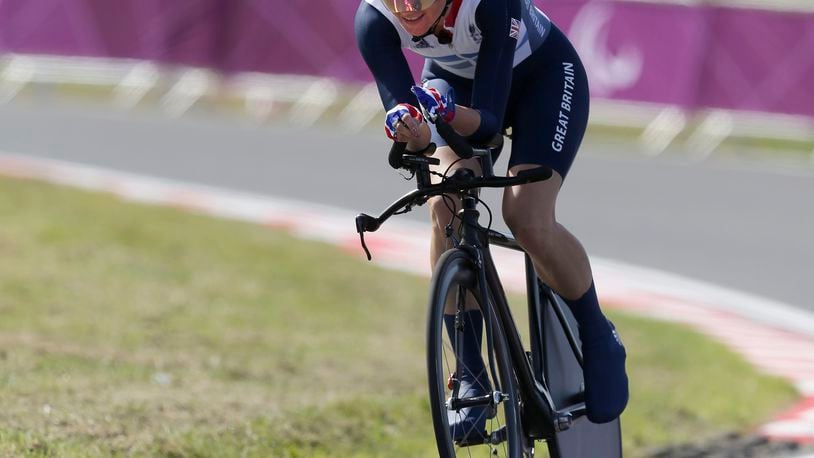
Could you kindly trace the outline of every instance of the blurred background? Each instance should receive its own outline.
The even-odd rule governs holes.
[[[571,38],[587,67],[592,94],[590,126],[581,153],[560,198],[557,218],[581,239],[598,266],[634,266],[729,292],[727,308],[749,305],[746,315],[802,337],[793,383],[759,413],[728,411],[737,398],[720,408],[728,422],[680,412],[665,422],[662,434],[628,436],[625,443],[643,455],[657,447],[736,431],[739,438],[790,406],[803,381],[814,381],[814,329],[809,325],[814,306],[807,288],[814,271],[814,8],[812,0],[536,0],[537,5]],[[0,160],[51,160],[354,211],[377,212],[411,186],[387,168],[380,98],[354,43],[353,20],[358,2],[341,0],[0,0]],[[216,323],[179,322],[167,331],[198,330],[210,351],[192,369],[186,365],[189,337],[177,342],[178,360],[147,354],[137,362],[146,368],[133,377],[152,387],[174,386],[178,391],[164,398],[145,395],[105,401],[122,409],[87,414],[98,427],[82,429],[87,441],[69,442],[71,418],[66,412],[61,429],[43,427],[58,411],[54,400],[27,398],[7,381],[28,369],[2,357],[8,398],[16,397],[19,416],[36,403],[27,436],[11,426],[15,413],[1,418],[9,440],[0,435],[0,450],[37,452],[41,446],[67,454],[82,454],[90,444],[108,444],[92,453],[141,450],[151,454],[211,454],[211,439],[274,456],[346,455],[365,438],[333,450],[348,425],[337,419],[354,416],[350,402],[337,393],[373,372],[341,377],[297,368],[318,349],[330,367],[340,356],[289,334],[272,341],[263,340],[263,326],[283,334],[279,289],[263,293],[278,311],[247,324],[260,326],[238,345],[222,336]],[[7,255],[6,305],[21,321],[9,321],[3,332],[5,352],[22,345],[36,355],[64,356],[64,343],[84,340],[89,347],[161,348],[163,343],[138,333],[127,338],[40,320],[28,305],[32,296],[14,296],[22,284],[40,283],[39,259],[32,259],[32,277],[11,279],[13,256]],[[291,433],[322,414],[304,394],[287,404],[261,394],[284,366],[294,380],[307,373],[338,403],[326,417],[338,425],[325,441]],[[192,389],[232,392],[231,380],[257,384],[242,397],[217,399],[209,410],[178,394],[191,387],[182,382],[209,370],[227,372],[222,384]],[[7,184],[7,207],[0,214],[0,229],[13,241],[11,222],[46,200],[15,194],[22,184]],[[246,413],[217,419],[231,428],[228,442],[215,424],[201,434],[195,423],[224,410],[228,405]],[[190,301],[157,293],[149,308],[170,309]],[[164,418],[157,429],[114,420],[142,415]],[[265,357],[248,351],[231,366],[225,362],[249,342],[261,342]],[[416,395],[404,401],[407,411],[423,399],[422,388],[393,382]],[[283,266],[275,275],[297,271],[278,251],[264,253]],[[257,405],[274,405],[295,420],[287,424]],[[420,333],[423,308],[403,308]],[[486,194],[500,229],[499,194]],[[274,360],[282,341],[302,350]],[[64,403],[81,412],[71,394],[52,387]],[[176,399],[175,411],[145,399]],[[406,216],[417,224],[427,223],[424,209]],[[104,417],[121,436],[109,443]],[[409,443],[393,454],[421,456]],[[117,353],[86,356],[93,366]],[[685,434],[670,435],[683,420],[692,425]],[[366,456],[381,455],[381,443],[372,441]],[[150,225],[156,215],[124,220]],[[108,241],[125,247],[133,241],[129,236]],[[645,408],[637,414],[645,425],[653,412]],[[169,426],[180,417],[184,426],[179,433]],[[814,438],[814,420],[801,435]],[[417,76],[422,62],[408,55]],[[156,233],[141,239],[154,249]],[[100,310],[106,310],[111,298],[98,298]],[[41,299],[45,311],[53,313],[51,299]],[[254,367],[262,357],[271,358],[268,367]],[[93,301],[78,295],[77,308]],[[401,347],[421,346],[405,337]],[[240,309],[234,297],[222,303]],[[132,303],[135,317],[145,304]],[[216,347],[233,349],[217,357]],[[74,369],[47,373],[61,377]],[[198,258],[188,269],[209,262]],[[413,370],[420,386],[420,363]]]
[[[3,94],[8,99],[28,83],[67,83],[115,86],[119,102],[135,104],[153,89],[174,89],[191,97],[234,97],[260,110],[270,104],[293,102],[319,105],[301,119],[312,122],[327,114],[318,110],[340,105],[356,124],[370,121],[377,106],[368,96],[370,76],[358,54],[352,32],[352,21],[356,5],[344,1],[306,2],[198,0],[104,2],[88,0],[6,0],[0,5]],[[539,4],[572,39],[590,71],[592,93],[597,102],[594,123],[623,128],[645,126],[647,151],[657,154],[677,138],[689,137],[696,154],[708,154],[727,138],[770,136],[789,141],[810,139],[809,118],[814,115],[811,86],[811,3],[804,0],[610,1],[549,0]],[[612,111],[609,101],[640,103]]]
[[[329,196],[323,190],[346,182],[343,173],[371,180],[380,189],[403,189],[389,176],[382,176],[381,144],[372,138],[380,129],[382,110],[374,84],[356,49],[352,23],[356,5],[343,1],[196,0],[107,2],[100,0],[4,0],[0,5],[0,93],[7,151],[92,159],[104,165],[267,192],[356,209],[382,205],[363,185]],[[814,4],[805,0],[625,1],[549,0],[539,5],[574,41],[588,70],[593,102],[584,156],[603,155],[578,168],[565,192],[561,215],[598,255],[656,267],[774,297],[804,307],[813,307],[801,285],[810,279],[812,213],[809,180],[766,172],[781,167],[787,175],[809,174],[814,158]],[[316,154],[333,170],[318,174],[326,187],[299,189],[293,175],[269,164],[284,154],[289,168],[309,167]],[[766,159],[750,171],[734,173],[704,167],[686,170],[649,164],[652,158],[667,158],[695,164],[734,158],[738,166]],[[154,121],[156,112],[168,119],[199,116],[216,127]],[[101,101],[93,107],[60,107],[66,100]],[[341,163],[337,151],[356,151],[357,164]],[[251,122],[252,128],[235,129],[218,118]],[[789,266],[781,275],[767,280],[768,266]],[[633,162],[600,164],[614,153]],[[362,134],[335,142],[329,132]],[[153,122],[162,131],[153,135],[141,135]],[[80,114],[102,117],[105,121],[82,122]],[[242,161],[262,161],[262,167],[240,166]],[[422,62],[409,55],[417,75]],[[682,214],[690,204],[699,206],[693,214]],[[188,167],[193,150],[198,168]],[[660,233],[656,242],[643,235]],[[609,197],[608,188],[621,194]]]
[[[174,87],[190,96],[196,93],[208,97],[229,95],[253,104],[299,101],[341,106],[355,115],[354,122],[366,122],[377,105],[357,92],[371,79],[356,50],[351,26],[356,5],[344,1],[306,2],[199,0],[105,2],[88,0],[5,0],[0,6],[2,25],[0,49],[3,53],[4,96],[8,98],[27,83],[56,82],[115,86],[121,102],[137,103],[151,88]],[[594,122],[619,127],[648,126],[647,147],[652,152],[659,152],[682,134],[690,135],[697,154],[707,154],[728,137],[751,137],[769,134],[784,140],[811,140],[805,121],[814,114],[811,86],[811,3],[804,0],[610,1],[549,0],[539,4],[574,41],[590,71],[592,94],[598,102],[640,102],[634,108],[605,112],[606,105],[598,103]],[[304,120],[324,115],[315,108]]]

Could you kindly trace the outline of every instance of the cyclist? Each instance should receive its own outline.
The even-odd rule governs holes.
[[[385,133],[393,140],[407,143],[408,151],[423,152],[432,140],[438,147],[433,156],[442,160],[437,170],[443,172],[458,159],[437,132],[433,124],[439,117],[472,142],[484,142],[510,126],[512,130],[512,149],[508,165],[509,175],[544,164],[555,170],[552,179],[506,189],[503,198],[504,221],[533,260],[537,274],[565,300],[578,322],[582,342],[587,418],[596,423],[610,422],[622,413],[628,401],[628,381],[625,370],[626,352],[612,324],[601,313],[587,255],[579,241],[554,219],[557,195],[577,152],[587,125],[589,102],[587,78],[578,55],[564,34],[529,0],[362,0],[356,14],[355,27],[358,47],[376,81],[386,112]],[[464,395],[478,395],[490,389],[480,382],[484,367],[481,355],[482,315],[474,306],[467,306],[463,327],[462,358],[465,371],[458,375]],[[434,264],[446,248],[445,227],[453,217],[448,202],[437,196],[429,202],[432,220],[431,260]],[[483,408],[471,408],[452,420],[452,431],[483,430],[486,414]],[[421,86],[416,86],[401,48],[408,48],[425,58]],[[477,161],[470,159],[452,165],[478,170]],[[447,329],[451,334],[455,315],[446,315]]]

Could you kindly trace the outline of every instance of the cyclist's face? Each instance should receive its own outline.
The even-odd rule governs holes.
[[[438,18],[444,7],[445,2],[442,0],[436,0],[428,7],[421,11],[415,11],[396,13],[397,18],[404,29],[413,36],[419,36],[427,32],[429,28]]]

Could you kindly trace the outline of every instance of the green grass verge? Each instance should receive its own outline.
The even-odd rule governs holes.
[[[380,269],[327,245],[307,243],[261,227],[118,201],[112,197],[27,181],[0,178],[0,455],[67,456],[432,456],[434,452],[424,382],[423,339],[427,280]],[[631,355],[632,401],[623,417],[626,449],[632,457],[660,444],[683,442],[754,426],[796,398],[792,387],[777,379],[759,375],[726,349],[682,327],[613,314]]]

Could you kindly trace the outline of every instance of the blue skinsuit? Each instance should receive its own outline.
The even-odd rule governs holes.
[[[443,91],[449,85],[455,89],[456,103],[479,110],[482,124],[470,138],[474,141],[485,141],[511,126],[513,142],[509,166],[526,163],[548,165],[565,177],[580,145],[587,124],[589,104],[587,77],[577,54],[568,40],[530,0],[456,0],[452,3],[446,26],[453,34],[452,44],[440,44],[433,34],[415,42],[380,0],[362,0],[357,12],[355,26],[358,46],[376,81],[386,111],[399,103],[418,104],[410,89],[414,81],[402,49],[407,48],[426,58],[421,79]],[[433,128],[433,141],[440,145],[445,144]]]

